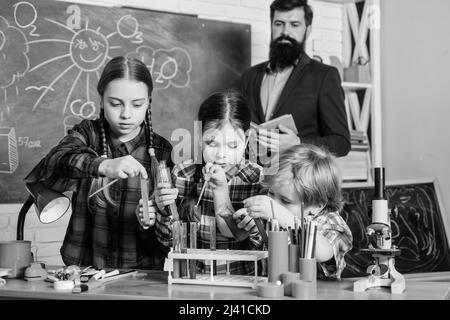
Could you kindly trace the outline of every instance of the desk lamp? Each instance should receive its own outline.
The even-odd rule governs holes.
[[[34,203],[39,220],[43,223],[46,224],[56,221],[64,215],[70,209],[70,199],[65,195],[47,187],[41,182],[35,183],[27,183],[26,187],[30,194],[31,194],[23,205],[19,213],[17,225],[17,240],[23,240],[23,233],[25,217],[30,207]]]

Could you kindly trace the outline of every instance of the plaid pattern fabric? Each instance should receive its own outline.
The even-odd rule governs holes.
[[[162,269],[164,260],[168,253],[171,240],[171,232],[168,226],[169,218],[158,214],[155,226],[146,230],[141,229],[135,214],[140,197],[141,199],[139,178],[122,179],[109,187],[110,195],[117,205],[104,208],[95,206],[91,212],[88,206],[88,194],[92,179],[99,176],[98,167],[104,159],[98,156],[102,154],[99,120],[85,120],[73,128],[40,162],[26,178],[25,182],[41,181],[51,188],[60,191],[74,191],[72,198],[72,213],[61,250],[62,259],[66,265],[92,265],[96,267],[158,269]],[[133,140],[123,143],[113,136],[105,124],[109,158],[115,158],[127,155],[131,155],[145,167],[150,175],[150,158],[147,151],[147,144],[144,128]],[[154,146],[157,159],[167,161],[168,166],[172,167],[170,142],[154,133]],[[153,183],[149,182],[149,194],[153,189]]]
[[[326,212],[316,215],[312,220],[318,225],[318,231],[329,241],[332,246],[334,256],[331,260],[321,263],[320,262],[321,270],[326,277],[332,277],[340,279],[342,271],[343,271],[346,265],[344,257],[346,253],[352,249],[352,243],[353,239],[351,231],[338,212]]]
[[[261,184],[262,178],[262,167],[247,160],[243,160],[239,165],[232,168],[226,172],[229,189],[230,199],[234,210],[238,210],[243,207],[243,200],[254,195],[260,194],[262,188]],[[176,165],[172,172],[172,179],[179,192],[178,201],[181,202],[184,198],[189,196],[194,187],[196,188],[196,201],[199,196],[204,183],[203,176],[195,186],[194,177],[196,169],[196,164],[189,160]],[[197,248],[210,249],[211,221],[215,219],[215,213],[212,189],[208,184],[206,187],[199,205],[201,213],[197,237]],[[244,250],[257,250],[262,248],[262,238],[257,230],[250,233],[250,236],[242,241],[238,241],[233,238],[224,237],[216,226],[216,249]],[[230,262],[229,268],[230,274],[254,274],[254,262],[239,262]],[[210,268],[209,261],[197,261],[197,267],[200,272],[209,272]],[[226,266],[225,261],[217,261],[217,273],[222,274],[226,272]]]

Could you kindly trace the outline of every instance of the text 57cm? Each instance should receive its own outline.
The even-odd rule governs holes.
[[[18,137],[18,146],[23,146],[27,148],[41,148],[41,141],[39,140],[32,140],[27,136],[23,136],[25,137]]]

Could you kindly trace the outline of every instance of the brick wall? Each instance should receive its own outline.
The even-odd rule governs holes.
[[[270,37],[269,5],[273,0],[139,0],[98,0],[94,1],[78,0],[72,0],[76,3],[86,3],[105,6],[117,5],[124,5],[177,13],[194,14],[201,18],[208,19],[250,24],[252,31],[252,66],[267,59]],[[309,55],[320,55],[326,64],[328,61],[328,57],[333,55],[342,58],[342,5],[315,0],[310,2],[314,11],[313,29],[307,43],[306,50]],[[48,225],[41,224],[32,208],[27,216],[25,223],[24,238],[32,241],[33,251],[37,254],[38,259],[49,264],[62,264],[59,251],[70,216],[68,213],[58,221]],[[0,205],[0,241],[14,240],[16,236],[17,215],[22,205]]]

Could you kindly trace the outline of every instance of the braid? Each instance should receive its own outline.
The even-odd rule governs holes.
[[[149,141],[149,148],[153,148],[153,142],[154,144],[153,137],[153,132],[151,116],[151,110],[150,105],[147,110],[147,115],[146,113],[147,119],[147,125]]]
[[[150,172],[154,187],[153,190],[156,190],[158,170],[159,163],[157,159],[155,154],[154,143],[154,134],[152,126],[151,117],[151,109],[150,105],[151,99],[149,96],[149,105],[147,109],[145,125],[146,127],[146,132],[148,147],[148,151],[150,158]]]
[[[95,208],[92,206],[95,204],[103,208],[106,208],[108,204],[115,206],[117,205],[111,197],[108,187],[102,191],[93,196],[92,202],[88,200],[88,205],[92,212],[95,212]],[[101,158],[108,158],[108,150],[106,138],[105,126],[104,109],[102,108],[99,113],[100,138],[100,142],[102,151]],[[91,194],[105,185],[111,180],[105,177],[100,177],[92,179],[89,194]]]
[[[107,150],[106,135],[104,125],[105,118],[104,117],[104,110],[103,107],[100,111],[99,116],[100,121],[101,141],[102,151],[103,151],[101,156],[105,158],[107,158],[108,155]]]

